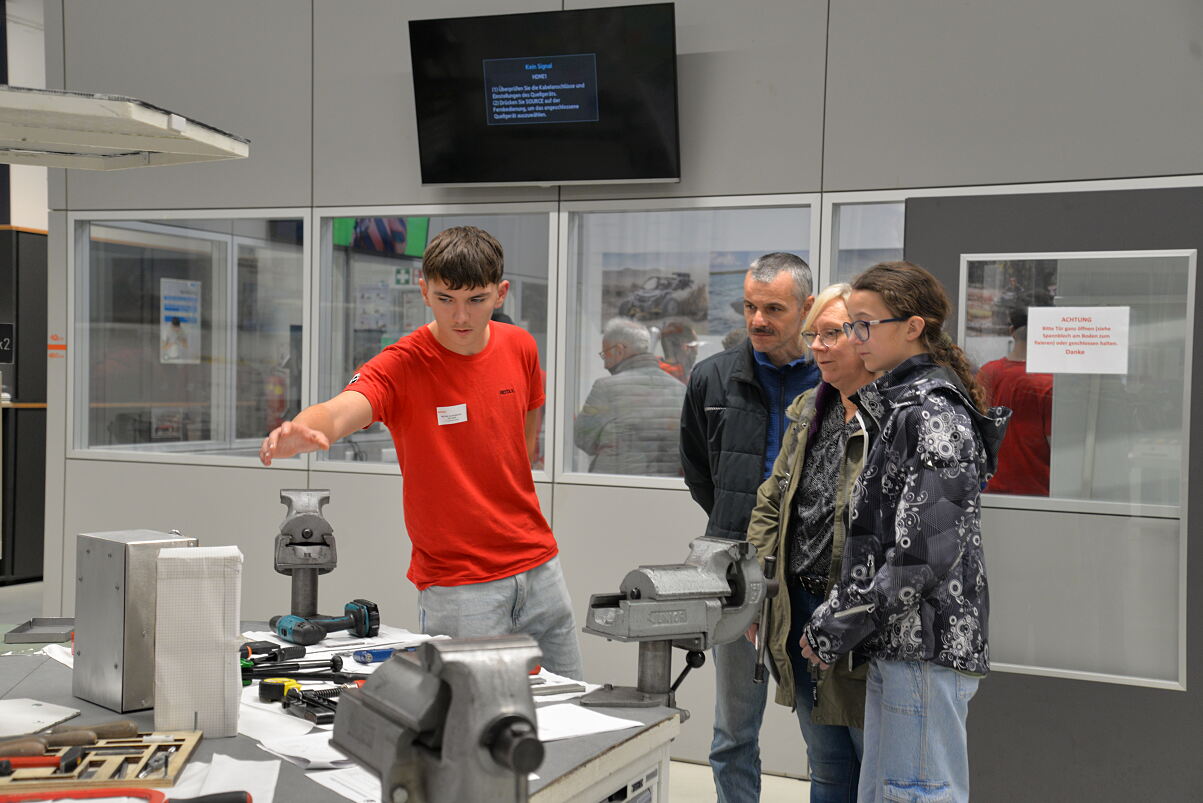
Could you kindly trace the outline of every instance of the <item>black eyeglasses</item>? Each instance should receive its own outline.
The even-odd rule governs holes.
[[[844,330],[837,328],[826,330],[822,332],[806,331],[802,332],[801,336],[803,340],[808,347],[812,347],[816,339],[824,346],[828,348],[834,347],[839,343],[839,338],[845,334]]]
[[[861,320],[842,323],[842,329],[844,334],[850,338],[854,337],[861,342],[867,342],[870,338],[870,327],[875,325],[894,322],[900,322],[908,320],[908,317],[894,317],[867,321]]]

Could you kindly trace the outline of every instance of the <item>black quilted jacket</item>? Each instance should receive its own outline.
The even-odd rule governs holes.
[[[764,471],[768,410],[763,391],[756,377],[751,345],[746,342],[706,359],[696,365],[691,373],[681,416],[680,451],[685,480],[693,497],[709,516],[706,535],[738,540],[745,540],[751,514]]]

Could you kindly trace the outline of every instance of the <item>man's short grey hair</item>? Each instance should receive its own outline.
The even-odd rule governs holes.
[[[632,354],[638,354],[647,353],[651,346],[651,336],[647,327],[631,319],[622,317],[616,317],[607,322],[603,332],[603,342],[615,345],[620,343],[626,345]]]
[[[783,252],[776,252],[762,255],[750,265],[749,273],[754,281],[765,283],[772,282],[781,272],[787,272],[794,278],[798,300],[802,302],[813,293],[813,281],[811,269],[807,263],[795,254]]]

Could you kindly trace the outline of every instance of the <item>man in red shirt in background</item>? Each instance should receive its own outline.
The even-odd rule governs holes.
[[[991,406],[1005,406],[1012,410],[1012,416],[998,455],[998,470],[984,490],[990,493],[1043,496],[1049,496],[1051,427],[1053,374],[1028,373],[1026,360],[1028,307],[1014,307],[1009,314],[1010,331],[1012,346],[1007,355],[982,366],[977,377],[985,392]]]
[[[424,633],[464,637],[525,633],[538,640],[546,669],[566,677],[581,678],[581,661],[569,594],[559,565],[557,543],[540,509],[531,474],[531,458],[538,439],[538,411],[545,399],[535,340],[522,328],[489,321],[504,300],[510,283],[503,280],[502,246],[484,230],[467,226],[448,229],[432,239],[423,256],[422,296],[436,320],[393,343],[361,367],[338,396],[307,408],[269,434],[260,449],[262,463],[328,447],[338,439],[381,420],[392,434],[402,475],[404,520],[413,547],[408,577],[419,589],[419,627]]]

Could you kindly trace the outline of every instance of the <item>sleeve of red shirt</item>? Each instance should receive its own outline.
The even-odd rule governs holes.
[[[399,409],[399,405],[404,401],[404,395],[401,391],[404,386],[404,361],[401,350],[395,346],[390,346],[364,364],[344,389],[357,392],[364,396],[372,406],[373,414],[373,422],[381,421],[388,427],[389,421],[385,418]]]
[[[545,401],[545,392],[544,388],[545,374],[540,368],[537,348],[533,338],[528,332],[525,345],[526,359],[528,367],[528,379],[529,395],[527,407],[528,411],[541,407]]]

